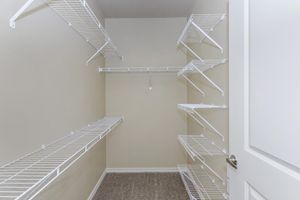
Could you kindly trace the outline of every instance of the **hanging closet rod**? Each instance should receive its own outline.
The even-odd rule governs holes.
[[[181,71],[182,67],[166,66],[164,67],[111,67],[99,68],[99,72],[102,73],[144,73],[148,72],[153,73],[161,73],[168,72],[177,73],[180,69]]]

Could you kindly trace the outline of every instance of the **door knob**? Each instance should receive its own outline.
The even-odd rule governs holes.
[[[230,157],[228,158],[226,158],[226,162],[234,168],[237,169],[237,163],[238,165],[236,157],[234,155],[230,155]]]

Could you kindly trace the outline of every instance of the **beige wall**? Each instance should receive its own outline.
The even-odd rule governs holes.
[[[8,24],[9,18],[27,1],[21,0],[1,0],[0,5],[0,111],[0,164],[15,159],[20,156],[69,133],[71,131],[81,127],[88,123],[104,116],[105,104],[104,93],[105,87],[104,76],[97,73],[95,66],[102,64],[105,60],[100,58],[87,67],[85,62],[95,51],[53,11],[48,6],[38,6],[44,1],[37,1],[23,17],[17,21],[16,29],[11,29]],[[100,176],[105,165],[105,143],[94,148],[93,153],[88,155],[79,162],[63,177],[56,181],[57,186],[50,186],[39,199],[56,199],[46,194],[62,194],[63,199],[85,199]],[[72,179],[73,183],[80,180],[81,185],[77,184],[69,184]]]
[[[114,134],[110,135],[107,140],[107,164],[109,168],[151,168],[174,167],[178,164],[186,162],[186,157],[180,145],[177,140],[177,135],[186,132],[186,121],[185,116],[178,111],[176,107],[178,103],[186,101],[186,85],[178,81],[175,74],[151,74],[153,90],[149,90],[149,74],[106,74],[106,115],[122,115],[126,118],[123,124]],[[166,65],[183,66],[186,62],[186,56],[176,49],[176,41],[187,19],[182,18],[176,18],[168,19],[106,19],[106,27],[110,34],[113,40],[119,48],[125,59],[122,63],[116,60],[114,61],[106,62],[106,66],[161,66]]]
[[[199,75],[190,76],[200,88],[204,90],[206,94],[204,97],[191,87],[188,90],[188,103],[204,103],[222,105],[228,105],[228,82],[229,78],[228,71],[228,63],[217,67],[211,70],[206,73],[210,78],[224,90],[225,94],[224,97],[204,79]],[[217,26],[215,30],[211,35],[224,49],[224,54],[221,54],[217,48],[207,43],[200,45],[194,45],[193,47],[200,57],[204,59],[209,59],[228,58],[228,39],[227,20]],[[224,146],[228,149],[228,109],[224,110],[217,110],[200,111],[207,120],[225,136]],[[194,14],[227,13],[227,1],[215,0],[197,0],[193,12]],[[212,139],[218,143],[222,143],[219,137],[214,135],[214,133],[210,134],[210,132],[201,128],[193,119],[189,118],[188,121],[188,133],[195,134],[204,133],[208,137]],[[226,175],[226,165],[224,157],[211,159],[208,157],[207,159],[213,168],[218,171],[224,176]]]

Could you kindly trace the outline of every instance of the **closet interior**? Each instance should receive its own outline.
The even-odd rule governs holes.
[[[12,100],[17,106],[9,105],[10,98],[6,99],[7,107],[4,112],[18,112],[21,122],[11,121],[10,117],[0,117],[5,124],[1,131],[8,133],[1,138],[0,200],[51,199],[97,199],[97,191],[105,177],[115,173],[147,173],[178,173],[190,200],[229,200],[226,159],[228,155],[228,18],[227,0],[200,0],[190,1],[187,11],[178,15],[163,13],[159,16],[145,17],[139,12],[140,17],[132,17],[133,13],[120,17],[105,17],[105,8],[109,7],[109,1],[93,0],[46,0],[8,1],[4,3],[9,9],[2,8],[1,28],[6,28],[2,38],[10,38],[3,45],[12,45],[2,64],[14,67],[5,74],[20,72],[24,84],[11,85],[11,99],[23,94],[23,98]],[[38,91],[41,92],[32,98],[27,97]],[[34,46],[34,50],[25,51],[30,45]],[[169,1],[171,10],[174,5]],[[19,57],[18,61],[10,58]],[[148,198],[139,197],[140,200]]]

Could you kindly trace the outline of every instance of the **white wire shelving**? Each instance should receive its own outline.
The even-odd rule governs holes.
[[[227,150],[220,145],[213,141],[207,138],[202,134],[200,135],[180,135],[179,134],[178,139],[182,145],[188,153],[190,155],[193,157],[198,156],[204,159],[203,155],[204,156],[208,155],[209,156],[215,156],[215,155],[219,156],[223,156],[227,155]]]
[[[108,34],[102,25],[85,0],[45,0],[46,3],[60,16],[77,32],[92,46],[96,49],[96,53],[89,58],[86,63],[88,64],[100,53],[106,57],[113,56],[117,56],[122,58],[118,52],[116,47],[111,40]],[[28,0],[17,12],[9,21],[11,27],[15,28],[16,21],[32,4],[36,0]]]
[[[219,86],[207,76],[204,72],[205,72],[217,66],[219,66],[225,63],[226,63],[226,59],[215,59],[213,60],[193,60],[181,69],[177,74],[178,77],[182,77],[189,83],[198,91],[203,95],[205,95],[205,92],[198,87],[194,82],[194,81],[189,78],[188,75],[188,74],[197,73],[201,75],[203,77],[215,88],[224,96],[224,92],[222,88]]]
[[[203,200],[199,198],[201,197],[200,196],[196,188],[196,186],[195,182],[192,178],[188,170],[187,166],[179,165],[178,168],[178,170],[180,174],[182,181],[183,182],[190,199],[191,200]]]
[[[224,109],[228,108],[224,105],[222,106],[215,105],[205,104],[178,104],[178,109],[185,111],[189,116],[193,118],[196,122],[204,128],[207,128],[207,126],[223,140],[221,141],[225,141],[224,135],[217,130],[209,121],[198,112],[199,109]]]
[[[210,166],[206,163],[205,158],[202,157],[205,155],[200,153],[202,152],[199,152],[199,147],[194,147],[196,146],[191,147],[191,144],[187,144],[187,142],[183,140],[181,139],[183,138],[179,138],[179,140],[181,144],[184,148],[189,156],[191,157],[193,161],[197,161],[196,160],[201,162],[201,166],[205,167],[205,170],[209,171],[214,177],[224,184],[226,183],[226,180],[217,172]],[[225,153],[221,154],[224,155],[225,155]]]
[[[178,168],[185,186],[187,190],[191,200],[228,200],[229,198],[228,194],[226,192],[226,184],[223,183],[214,178],[209,172],[205,170],[205,166],[196,164],[198,165],[182,165],[178,166]]]
[[[170,66],[167,66],[163,67],[109,67],[99,68],[99,72],[102,73],[145,73],[149,72],[154,73],[165,73],[169,72],[172,73],[176,73],[178,72],[183,68],[179,67]]]
[[[203,43],[204,40],[207,39],[219,49],[223,54],[223,47],[210,36],[210,35],[214,30],[217,25],[225,19],[226,15],[227,14],[193,14],[189,19],[180,36],[177,42],[177,46],[181,45],[186,48],[189,52],[199,60],[203,61],[203,60],[193,49],[188,46],[188,43]]]
[[[41,191],[65,171],[74,163],[84,155],[96,144],[102,139],[118,125],[124,120],[120,117],[106,117],[91,124],[62,138],[48,145],[43,146],[42,148],[34,152],[28,154],[20,158],[1,167],[0,168],[0,200],[31,200]]]

